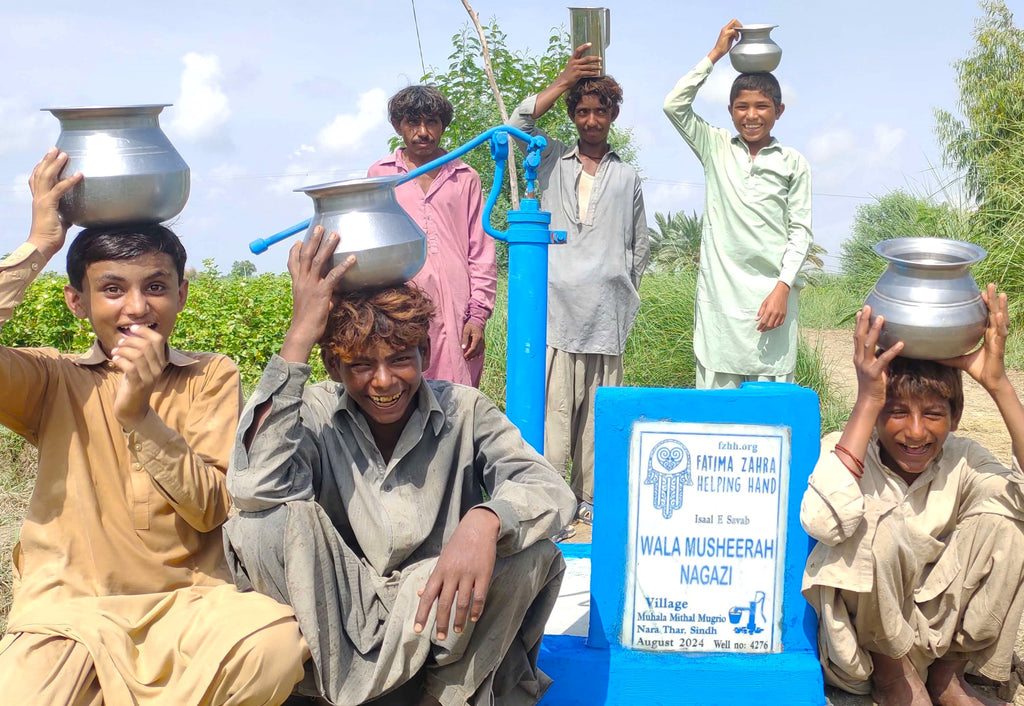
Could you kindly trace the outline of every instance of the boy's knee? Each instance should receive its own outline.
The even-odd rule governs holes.
[[[281,703],[304,676],[303,663],[311,656],[307,644],[299,630],[297,620],[291,619],[276,622],[252,633],[242,640],[227,656],[222,666],[221,680],[228,691],[238,694],[245,692],[248,696],[246,702],[259,703]]]

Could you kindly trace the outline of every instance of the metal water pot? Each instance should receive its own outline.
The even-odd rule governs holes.
[[[80,170],[85,178],[62,198],[59,207],[61,214],[73,223],[82,227],[107,226],[128,223],[157,223],[171,219],[182,210],[189,196],[190,182],[189,168],[160,128],[158,115],[168,104],[66,108],[44,108],[60,120],[61,132],[55,146],[69,155],[65,176]]]
[[[601,58],[602,62],[601,76],[606,74],[605,52],[610,42],[610,9],[601,7],[570,7],[571,46],[572,50],[588,42],[593,45],[584,52],[584,56],[596,56]]]
[[[322,224],[326,235],[337,231],[340,240],[333,257],[333,265],[341,264],[350,254],[356,255],[356,262],[339,283],[338,290],[347,291],[368,287],[399,285],[411,279],[419,272],[426,260],[426,238],[419,226],[398,204],[394,189],[404,175],[395,175],[334,182],[295,189],[313,198],[315,212],[304,239],[307,243],[315,227]]]
[[[979,342],[985,331],[988,313],[977,286],[969,271],[971,265],[983,259],[987,253],[982,247],[967,242],[927,237],[914,237],[881,241],[874,246],[874,251],[890,263],[865,301],[872,309],[872,315],[883,315],[885,320],[878,344],[886,349],[900,339],[906,344],[900,355],[910,358],[934,360],[958,356],[968,352]]]
[[[740,38],[733,46],[729,53],[730,60],[734,68],[741,73],[772,72],[781,62],[782,50],[769,36],[772,29],[778,26],[773,24],[752,24],[739,27]]]

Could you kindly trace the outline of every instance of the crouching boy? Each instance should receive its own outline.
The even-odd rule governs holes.
[[[428,331],[434,305],[415,285],[331,295],[352,259],[323,274],[339,238],[318,230],[306,245],[295,244],[288,261],[293,283],[293,318],[278,357],[273,357],[243,414],[227,483],[241,513],[230,521],[225,536],[235,562],[236,580],[293,606],[312,653],[311,675],[299,692],[323,695],[335,704],[357,704],[390,692],[399,704],[535,704],[550,682],[535,666],[539,644],[564,571],[561,555],[550,539],[570,520],[575,505],[572,492],[551,466],[525,443],[510,421],[477,389],[421,377],[429,357]],[[307,386],[309,356],[316,342],[333,382]]]
[[[82,230],[68,250],[66,300],[74,315],[88,319],[97,339],[86,354],[67,355],[50,348],[0,347],[0,422],[38,448],[38,475],[13,559],[14,593],[6,634],[0,642],[0,701],[7,704],[63,704],[107,706],[281,704],[301,677],[305,645],[291,609],[262,595],[239,593],[229,581],[220,530],[231,505],[224,478],[241,403],[238,369],[225,355],[185,352],[168,347],[167,340],[186,301],[185,251],[174,233],[158,224]],[[56,212],[59,199],[81,179],[80,174],[58,181],[68,157],[52,148],[32,173],[33,215],[29,239],[0,264],[0,324],[9,319],[31,281],[64,244],[67,230]]]
[[[968,660],[985,676],[1001,681],[1008,680],[1012,651],[1024,604],[1024,479],[1019,460],[1024,457],[1024,410],[1005,372],[1003,359],[1007,332],[1007,299],[990,284],[983,296],[990,312],[983,345],[978,351],[953,359],[935,362],[898,358],[901,342],[884,352],[876,352],[882,317],[870,325],[870,307],[858,313],[854,339],[854,360],[859,384],[856,403],[844,431],[826,437],[801,507],[802,526],[819,542],[808,558],[802,591],[817,613],[819,654],[827,682],[852,693],[871,693],[879,704],[989,704],[962,677]],[[962,370],[991,394],[1009,430],[1013,454],[1012,470],[1004,467],[980,444],[954,436],[963,408]]]

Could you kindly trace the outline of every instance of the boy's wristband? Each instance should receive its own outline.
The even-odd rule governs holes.
[[[859,480],[863,477],[864,465],[862,461],[846,448],[836,443],[832,451],[852,475]]]

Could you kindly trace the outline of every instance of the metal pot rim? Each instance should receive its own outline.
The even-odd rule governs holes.
[[[60,113],[84,112],[98,114],[102,112],[106,112],[115,113],[120,111],[124,111],[135,114],[159,114],[165,107],[169,107],[174,104],[136,104],[132,105],[85,106],[77,106],[61,107],[41,108],[40,112],[50,112],[59,119],[63,117]]]
[[[747,24],[736,28],[739,32],[750,31],[760,31],[773,29],[778,27],[780,25],[774,24]]]
[[[358,191],[360,187],[367,187],[374,189],[387,185],[391,185],[401,180],[405,175],[401,174],[341,180],[295,188],[293,191],[307,194],[312,197],[324,196],[351,190]]]
[[[924,237],[920,236],[889,239],[878,242],[872,247],[875,253],[887,260],[902,265],[932,269],[955,268],[974,264],[987,257],[987,250],[971,242],[935,237]],[[906,254],[911,253],[936,253],[962,258],[959,262],[922,261],[918,259],[907,259]]]

